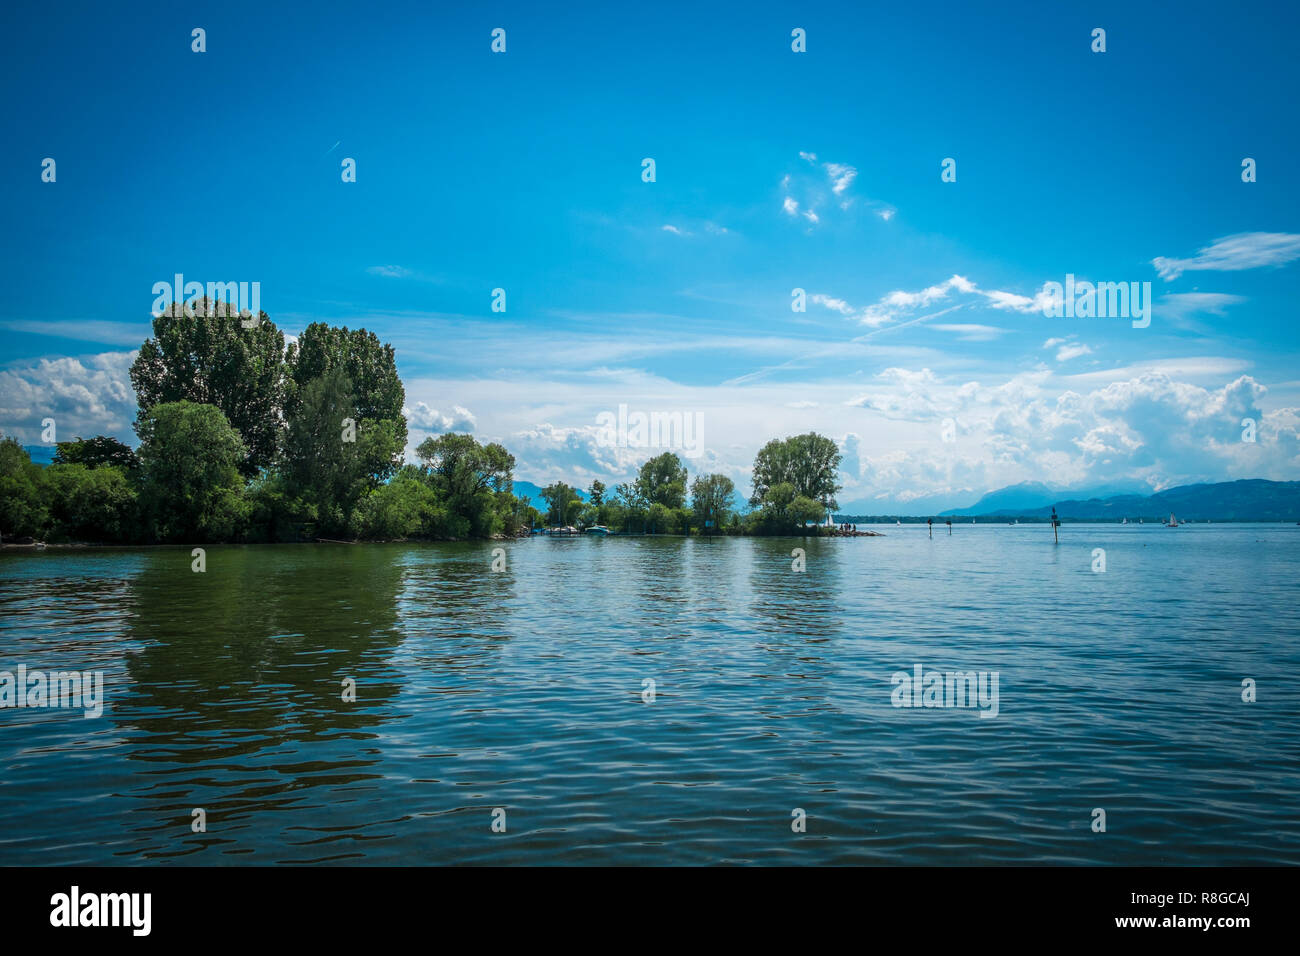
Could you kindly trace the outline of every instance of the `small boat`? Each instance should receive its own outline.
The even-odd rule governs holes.
[[[1123,524],[1127,524],[1127,518],[1124,518],[1121,523]]]
[[[1172,512],[1169,517],[1169,521],[1163,527],[1175,528],[1179,527],[1179,523]]]
[[[585,529],[586,534],[604,535],[608,535],[612,533],[608,527],[596,525]]]

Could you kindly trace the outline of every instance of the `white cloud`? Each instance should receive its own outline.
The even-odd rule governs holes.
[[[949,279],[917,291],[895,290],[883,296],[875,303],[860,309],[859,318],[863,325],[877,328],[909,318],[918,310],[948,299],[951,293],[981,298],[987,307],[1003,311],[1011,311],[1023,314],[1041,313],[1048,296],[1042,287],[1033,297],[1005,291],[981,289],[972,281],[961,275],[953,275]]]
[[[1236,234],[1218,239],[1189,258],[1158,257],[1151,261],[1161,278],[1169,282],[1188,271],[1237,271],[1284,264],[1300,257],[1300,234],[1253,232]]]
[[[851,315],[855,312],[854,308],[850,305],[845,300],[817,293],[810,297],[812,302],[823,306],[844,315]]]
[[[685,235],[682,231],[675,226],[668,224],[666,224],[661,227],[662,230],[678,236]]]
[[[857,169],[846,164],[832,163],[826,163],[824,167],[832,184],[832,192],[838,196],[851,186],[858,173]]]
[[[863,455],[863,487],[856,491],[895,496],[997,487],[1032,479],[1058,486],[1126,480],[1143,482],[1153,488],[1199,481],[1219,481],[1239,477],[1293,478],[1300,461],[1300,409],[1265,407],[1266,388],[1247,374],[1209,388],[1181,381],[1162,371],[1145,370],[1130,378],[1119,377],[1125,370],[1098,374],[1092,386],[1077,390],[1065,385],[1084,376],[1056,379],[1046,370],[1022,373],[995,385],[942,379],[931,371],[893,368],[878,376],[879,384],[849,403],[899,425],[895,441],[879,441],[880,428],[864,435],[863,446],[876,452]],[[945,417],[961,422],[957,444],[942,444],[939,431]],[[1259,442],[1240,441],[1242,417],[1259,421]]]
[[[807,162],[811,164],[816,163],[817,157],[815,153],[800,151],[799,156]]]
[[[785,196],[783,204],[783,210],[788,214],[793,216],[797,213],[799,206],[798,202],[789,196]]]
[[[433,434],[440,434],[450,432],[474,432],[477,423],[474,415],[467,409],[459,405],[453,406],[450,414],[444,414],[422,402],[417,402],[414,408],[404,407],[402,412],[412,428]]]
[[[39,359],[33,364],[0,370],[0,431],[27,444],[36,444],[43,429],[42,420],[47,417],[55,419],[57,440],[106,435],[129,441],[135,440],[131,424],[135,417],[136,403],[128,372],[138,352],[107,352],[78,358]]]

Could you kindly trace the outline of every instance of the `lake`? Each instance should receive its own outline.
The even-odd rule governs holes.
[[[56,708],[0,708],[0,864],[991,864],[1300,864],[1300,527],[1281,525],[1063,525],[1058,546],[1048,525],[959,525],[888,527],[879,539],[585,538],[451,544],[209,546],[204,573],[193,572],[190,548],[16,551],[0,554],[0,670],[103,672],[103,716]],[[902,707],[893,675],[916,669],[996,675],[997,707]],[[1256,701],[1243,701],[1243,679],[1255,680]],[[492,572],[493,548],[503,549],[505,570]],[[201,807],[207,830],[192,829]]]

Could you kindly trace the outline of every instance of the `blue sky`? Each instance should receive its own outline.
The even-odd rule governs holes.
[[[414,437],[466,426],[516,452],[519,478],[623,481],[653,449],[607,447],[598,440],[597,415],[619,407],[697,415],[704,447],[689,467],[730,473],[744,489],[754,452],[767,439],[815,428],[844,447],[843,501],[891,503],[938,494],[960,504],[980,492],[1027,479],[1068,487],[1300,476],[1300,393],[1294,311],[1300,265],[1295,6],[1241,9],[1205,4],[970,5],[826,4],[483,5],[227,4],[34,5],[3,13],[3,193],[0,430],[36,444],[42,417],[55,416],[61,437],[102,432],[133,440],[129,354],[148,333],[153,283],[172,279],[260,282],[262,308],[290,335],[314,320],[368,327],[396,345]],[[1095,281],[1150,282],[1156,307],[1148,329],[1114,318],[1046,318],[1031,302],[1044,285],[1070,274]],[[1258,420],[1257,442],[1241,442],[1243,416]],[[1241,182],[1242,158],[1257,160],[1258,182]],[[206,29],[207,53],[191,52],[192,28]],[[807,290],[807,312],[791,312],[791,289]],[[41,182],[42,158],[57,160],[57,182]],[[340,181],[342,158],[356,159],[357,182]],[[957,182],[940,182],[940,162],[956,159]],[[506,53],[489,50],[494,27],[506,29]],[[807,31],[807,53],[791,52],[793,28]],[[506,313],[490,311],[492,289],[506,289]],[[1093,28],[1106,29],[1106,53],[1091,52]],[[656,159],[656,182],[642,182],[642,158]]]

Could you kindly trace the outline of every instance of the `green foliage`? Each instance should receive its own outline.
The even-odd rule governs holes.
[[[314,523],[317,532],[328,537],[347,533],[351,512],[369,486],[364,450],[365,433],[356,426],[351,384],[343,370],[336,368],[307,383],[300,394],[284,440],[281,469],[287,493],[302,502],[300,517]],[[352,420],[352,427],[345,426],[345,420]]]
[[[407,426],[403,410],[406,393],[396,369],[394,351],[391,345],[383,344],[372,331],[333,327],[317,322],[308,326],[295,344],[290,345],[286,359],[290,384],[286,400],[286,415],[291,421],[297,415],[309,384],[331,373],[342,373],[351,384],[353,414],[360,432],[385,436],[362,450],[367,472],[376,486],[390,477],[400,466],[407,439]]]
[[[549,526],[566,526],[576,519],[582,508],[582,502],[575,489],[562,482],[557,482],[541,490],[541,495],[548,505],[545,519]]]
[[[658,534],[672,531],[674,524],[674,511],[661,503],[655,502],[649,506],[646,516],[646,523],[648,532]]]
[[[136,490],[125,469],[109,465],[91,467],[81,464],[65,464],[55,463],[45,469],[45,478],[50,499],[49,510],[51,521],[50,536],[57,540],[108,542],[126,542],[138,537]]]
[[[734,484],[730,478],[721,474],[697,475],[691,486],[692,507],[695,524],[703,530],[710,521],[709,531],[716,533],[725,526],[732,511]]]
[[[357,538],[386,540],[399,539],[442,530],[446,523],[446,513],[429,484],[416,475],[401,474],[377,489],[361,501],[352,517],[352,531]]]
[[[224,414],[216,406],[182,401],[156,404],[141,415],[137,426],[143,439],[139,454],[143,475],[142,499],[146,504],[155,535],[162,540],[191,542],[232,540],[241,533],[250,511],[239,472],[240,463],[246,460],[246,448]]]
[[[5,438],[0,441],[0,535],[5,538],[39,536],[49,521],[43,470],[32,462],[29,454],[15,439]]]
[[[658,504],[670,509],[680,508],[684,504],[686,491],[687,470],[678,456],[670,452],[665,452],[643,463],[635,484],[637,492],[649,505]]]
[[[606,491],[606,487],[604,483],[594,479],[589,489],[589,499],[590,503],[598,507],[604,503],[604,496]]]
[[[834,497],[841,487],[836,481],[836,474],[842,457],[834,440],[810,432],[806,434],[767,442],[756,456],[753,469],[753,493],[749,503],[755,506],[764,505],[773,486],[788,483],[793,487],[793,494],[789,497],[801,496],[820,503],[825,510],[839,507]]]
[[[57,442],[57,450],[53,460],[53,464],[75,464],[93,468],[104,466],[115,466],[123,469],[129,473],[133,473],[139,469],[139,461],[135,453],[130,447],[111,437],[98,436],[90,439],[76,438],[73,442]]]
[[[825,518],[825,510],[819,501],[800,495],[791,502],[788,510],[789,518],[796,529],[802,529],[809,523],[818,524]]]
[[[481,445],[472,435],[451,433],[425,439],[416,450],[417,456],[426,469],[432,485],[447,508],[449,521],[458,528],[463,527],[455,537],[487,537],[500,532],[505,524],[496,493],[512,491],[514,459],[500,443]],[[507,506],[513,512],[514,505],[511,501]]]
[[[143,440],[142,424],[156,405],[185,401],[216,406],[240,436],[245,452],[239,464],[241,473],[249,477],[271,464],[277,453],[285,391],[284,336],[263,312],[254,328],[244,328],[238,313],[225,303],[209,306],[206,297],[190,318],[177,303],[153,319],[154,337],[144,341],[130,372],[139,407],[136,429]]]

